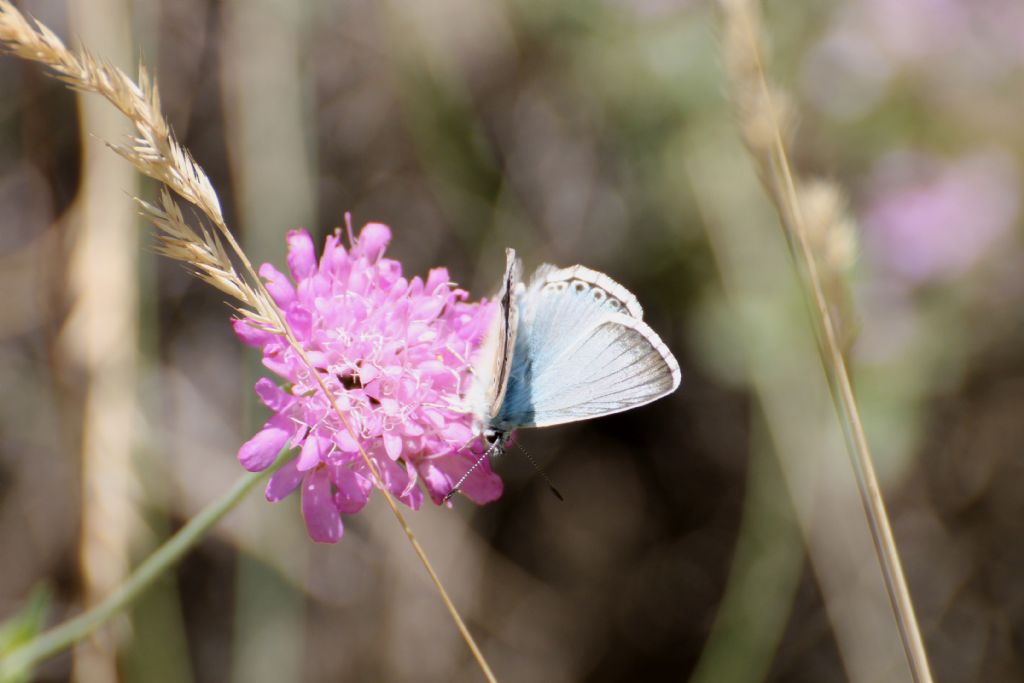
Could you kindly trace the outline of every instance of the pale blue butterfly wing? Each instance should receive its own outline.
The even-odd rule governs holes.
[[[522,292],[522,286],[520,282],[521,267],[513,249],[506,249],[506,267],[501,286],[496,298],[499,310],[495,320],[483,342],[474,370],[475,380],[470,389],[469,402],[476,419],[476,431],[480,433],[488,427],[487,423],[498,411],[504,400],[511,368],[513,349],[516,341],[518,326],[518,299]]]
[[[559,269],[546,265],[538,269],[525,292],[520,286],[512,302],[517,307],[518,325],[506,335],[511,352],[511,364],[502,402],[483,417],[485,426],[503,433],[521,427],[548,426],[619,412],[648,403],[674,391],[681,379],[678,363],[655,332],[642,321],[643,310],[630,292],[607,276],[580,266]]]

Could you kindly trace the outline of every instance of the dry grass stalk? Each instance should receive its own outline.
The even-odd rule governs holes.
[[[858,327],[853,315],[851,300],[847,285],[847,278],[857,258],[857,232],[855,223],[847,211],[847,200],[841,189],[833,182],[820,179],[810,179],[797,185],[797,203],[801,209],[808,245],[817,265],[824,296],[830,310],[844,356],[855,339]]]
[[[8,0],[0,0],[0,46],[9,53],[47,66],[56,77],[75,89],[99,94],[109,101],[134,124],[137,134],[127,145],[110,145],[144,175],[155,179],[200,209],[241,263],[245,272],[244,278],[237,273],[219,239],[203,231],[201,235],[188,227],[169,194],[162,194],[160,207],[137,199],[144,214],[153,219],[160,233],[162,253],[188,264],[196,275],[242,303],[239,312],[256,323],[283,335],[308,368],[345,428],[358,443],[358,438],[333,395],[288,326],[283,313],[273,301],[245,253],[225,224],[216,193],[204,171],[175,139],[160,110],[160,101],[155,82],[141,65],[138,84],[118,69],[82,50],[72,53],[44,23],[27,20]],[[488,681],[496,679],[396,502],[383,484],[376,466],[360,444],[360,454],[376,479],[377,485],[431,579],[455,624]]]
[[[123,135],[131,130],[119,113],[92,96],[81,93],[77,98],[82,156],[81,181],[71,214],[76,233],[69,255],[67,295],[71,307],[60,337],[60,352],[82,371],[82,429],[80,443],[81,518],[78,556],[84,607],[91,610],[113,594],[131,573],[133,547],[146,533],[139,506],[143,498],[136,465],[138,338],[138,248],[137,219],[131,205],[124,201],[125,190],[135,191],[139,180],[133,169],[108,153],[95,134],[105,137]],[[124,613],[75,647],[72,676],[75,683],[109,683],[117,680],[118,655],[122,645],[131,636],[133,620]],[[73,25],[122,60],[133,58],[129,37],[118,29],[124,19],[126,0],[70,0],[69,12]]]
[[[799,185],[792,171],[787,150],[787,133],[792,130],[792,111],[784,94],[768,83],[763,67],[759,8],[753,0],[719,0],[724,19],[723,52],[743,135],[769,193],[779,212],[786,240],[795,261],[800,265],[806,286],[812,299],[819,348],[837,409],[842,418],[848,441],[848,449],[862,503],[912,676],[917,683],[932,682],[929,663],[874,468],[825,288],[827,277],[819,263],[821,255],[850,253],[850,227],[844,222],[822,223],[829,216],[838,217],[838,192],[831,190],[832,198],[813,195]]]
[[[164,188],[160,194],[160,206],[141,199],[135,199],[141,213],[157,228],[159,244],[156,250],[159,254],[181,262],[198,278],[233,298],[240,305],[236,310],[254,323],[269,331],[282,333],[273,309],[273,303],[238,273],[221,239],[214,233],[204,228],[197,231],[186,222],[180,208],[168,191]]]

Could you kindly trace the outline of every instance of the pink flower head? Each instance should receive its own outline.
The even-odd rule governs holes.
[[[235,320],[235,332],[243,342],[262,349],[264,365],[285,381],[284,387],[264,377],[254,386],[258,396],[274,414],[239,451],[239,460],[250,472],[266,469],[284,447],[297,449],[296,455],[271,477],[266,490],[267,499],[276,502],[301,487],[301,507],[310,537],[319,542],[337,542],[344,532],[340,514],[353,514],[363,509],[375,484],[382,485],[407,506],[417,510],[423,501],[422,485],[437,505],[478,458],[480,445],[473,437],[470,417],[461,406],[468,388],[471,358],[480,345],[495,307],[491,303],[466,303],[467,292],[453,287],[446,268],[435,268],[425,277],[404,278],[400,262],[382,257],[392,235],[387,225],[366,224],[347,251],[337,232],[328,238],[318,263],[311,237],[303,230],[288,233],[288,263],[291,279],[265,263],[259,272],[298,341],[334,397],[353,433],[347,430],[320,389],[315,377],[283,337],[261,330],[245,320]],[[460,491],[480,505],[500,497],[503,485],[485,461],[467,479]],[[360,446],[371,459],[383,480],[376,483],[360,452]]]
[[[893,152],[879,164],[872,177],[870,201],[864,219],[867,246],[881,264],[911,284],[952,279],[962,274],[996,250],[1013,228],[1020,212],[1019,173],[1013,159],[1003,150],[975,152],[959,159],[943,161],[921,153]]]

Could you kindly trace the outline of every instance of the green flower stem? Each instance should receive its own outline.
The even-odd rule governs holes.
[[[135,601],[166,571],[184,556],[220,519],[237,505],[249,492],[286,461],[282,454],[270,468],[261,473],[244,475],[219,499],[212,502],[140,564],[131,576],[104,600],[85,612],[41,634],[24,645],[14,650],[0,662],[0,682],[15,680],[31,672],[34,667],[43,661],[67,649],[88,635]]]

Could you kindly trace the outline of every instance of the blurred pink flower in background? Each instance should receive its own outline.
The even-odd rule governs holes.
[[[942,103],[943,107],[976,107],[980,104],[964,92],[978,93],[979,98],[989,99],[993,96],[986,88],[1020,72],[1024,64],[1024,3],[1014,0],[861,0],[838,5],[825,30],[803,64],[803,92],[815,106],[840,118],[856,118],[873,108],[897,81],[898,75],[910,73],[913,80],[921,80],[921,95]]]
[[[922,65],[938,58],[982,63],[993,67],[1004,66],[999,71],[1021,65],[1024,58],[1024,6],[1019,0],[902,0],[898,3],[887,0],[861,0],[865,17],[872,33],[878,37],[879,47],[898,61]]]
[[[301,450],[271,477],[266,490],[267,500],[278,501],[301,486],[302,511],[310,537],[319,542],[337,542],[344,532],[340,515],[357,513],[367,504],[374,480],[359,452],[360,444],[372,459],[390,493],[415,510],[423,501],[420,482],[437,505],[479,456],[466,446],[472,439],[470,417],[459,407],[469,383],[471,358],[481,342],[495,307],[486,303],[466,303],[467,292],[453,287],[446,269],[436,268],[423,278],[404,279],[400,263],[382,256],[392,234],[384,224],[367,224],[347,252],[338,233],[328,237],[318,264],[310,236],[302,230],[289,233],[288,266],[294,283],[268,263],[259,269],[274,300],[286,314],[288,323],[337,400],[357,438],[344,428],[304,363],[282,337],[258,329],[244,320],[234,321],[235,332],[244,343],[263,349],[263,364],[288,383],[283,387],[264,377],[255,384],[258,396],[275,413],[238,453],[242,465],[251,472],[268,468],[284,446]],[[500,497],[503,483],[484,461],[463,484],[460,492],[479,505]]]
[[[972,32],[970,17],[972,0],[902,0],[896,3],[885,0],[862,0],[860,4],[868,29],[875,37],[878,46],[894,60],[906,63],[919,62],[934,58],[963,44]]]
[[[1020,205],[1018,169],[1014,160],[1001,150],[975,153],[955,161],[946,161],[912,151],[893,153],[878,163],[869,181],[868,205],[863,216],[866,248],[875,261],[912,283],[956,277],[969,269],[988,254],[1012,228],[1018,218]]]

